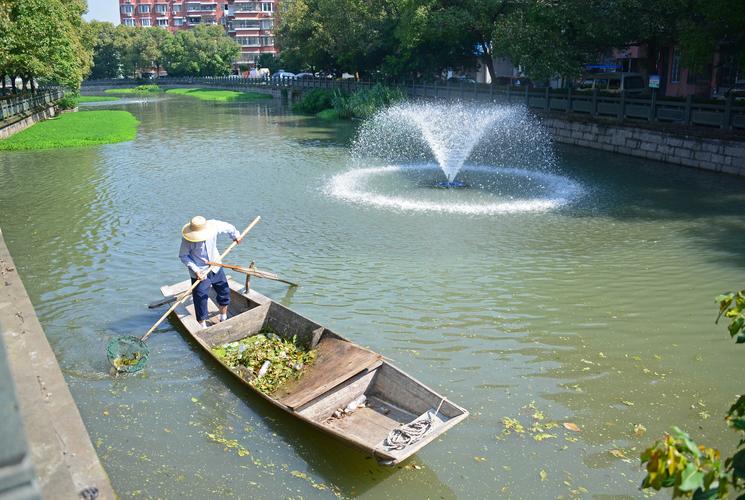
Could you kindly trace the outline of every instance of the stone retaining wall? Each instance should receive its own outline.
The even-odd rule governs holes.
[[[17,116],[7,122],[0,123],[0,139],[5,139],[16,133],[21,131],[43,120],[55,117],[58,113],[55,106],[50,106],[48,108],[38,111],[26,116]]]
[[[732,139],[722,139],[703,137],[674,132],[603,123],[567,120],[550,116],[542,119],[542,123],[548,128],[556,142],[580,146],[671,163],[684,166],[736,175],[745,176],[745,141]]]
[[[14,446],[17,450],[14,460],[5,459],[0,464],[0,486],[27,485],[15,495],[9,492],[8,498],[34,498],[40,490],[44,499],[65,499],[96,498],[100,500],[113,500],[117,498],[97,455],[50,345],[40,324],[0,231],[0,334],[7,350],[7,367],[17,394],[18,412],[23,424],[27,447],[19,428],[13,438],[4,435],[11,430],[7,421],[2,421],[3,431],[0,435],[0,445],[6,450]],[[29,474],[30,464],[24,461],[24,455],[29,458],[36,474],[36,480]],[[4,491],[0,491],[0,498],[5,498]],[[10,401],[0,401],[5,406]],[[5,363],[4,355],[0,363]]]

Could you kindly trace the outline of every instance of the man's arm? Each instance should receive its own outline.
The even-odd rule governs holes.
[[[190,254],[190,243],[182,238],[181,243],[179,254],[179,258],[185,266],[198,275],[200,274],[200,269],[199,267],[192,258]]]
[[[233,225],[226,222],[217,220],[212,221],[213,226],[218,234],[228,234],[234,241],[238,242],[242,241],[241,240],[240,232]]]

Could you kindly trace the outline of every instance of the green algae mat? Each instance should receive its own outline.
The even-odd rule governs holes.
[[[271,95],[254,92],[244,92],[225,90],[217,90],[198,88],[178,88],[165,91],[168,94],[185,95],[207,101],[228,102],[244,101],[262,99],[272,99]]]
[[[99,111],[85,111],[63,114],[59,117],[41,122],[6,139],[0,141],[0,150],[30,150],[53,149],[97,145],[129,141],[135,138],[139,122],[130,112],[115,110],[103,110]]]

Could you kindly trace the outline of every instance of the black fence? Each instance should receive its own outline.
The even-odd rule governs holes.
[[[639,121],[667,123],[720,129],[730,131],[745,131],[745,102],[739,102],[731,98],[719,101],[709,100],[662,98],[653,93],[649,95],[628,95],[621,93],[614,95],[592,92],[582,92],[570,89],[544,89],[499,87],[494,85],[462,82],[453,83],[447,82],[422,83],[414,81],[382,82],[399,88],[411,97],[432,99],[461,100],[522,104],[533,109],[570,114],[578,117],[582,116],[608,118],[620,121]],[[256,79],[232,76],[228,77],[163,77],[145,82],[160,85],[181,85],[215,87],[238,90],[259,89],[291,92],[317,88],[334,89],[349,92],[372,87],[378,82],[366,81],[323,79],[266,78]],[[84,86],[133,86],[135,81],[118,79],[85,82]]]
[[[15,116],[26,114],[47,108],[64,97],[64,91],[58,88],[52,88],[48,89],[40,89],[34,94],[26,94],[6,96],[0,98],[0,122],[7,120]]]

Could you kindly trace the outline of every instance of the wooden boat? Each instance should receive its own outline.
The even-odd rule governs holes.
[[[383,465],[395,465],[411,456],[424,446],[467,417],[468,412],[398,369],[377,353],[360,347],[318,324],[253,290],[246,291],[237,281],[230,279],[231,297],[228,320],[203,329],[197,323],[191,297],[174,310],[175,318],[195,341],[219,363],[241,381],[246,388],[302,421],[374,456]],[[316,359],[297,380],[286,382],[269,395],[257,390],[212,352],[213,347],[236,341],[258,333],[267,326],[284,339],[295,339],[304,349],[316,349]],[[408,425],[415,421],[418,428],[427,430],[402,447],[400,438],[393,447],[389,436],[392,432],[399,438],[414,434]],[[352,413],[335,417],[334,413],[364,394],[367,403]],[[190,281],[160,288],[165,297],[174,296],[188,289]],[[209,306],[212,315],[217,312],[217,307],[211,298]]]

